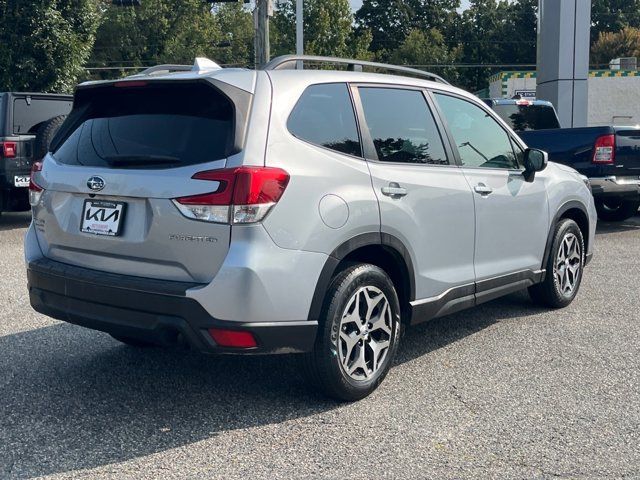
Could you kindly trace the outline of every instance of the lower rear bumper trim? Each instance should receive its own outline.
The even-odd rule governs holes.
[[[53,318],[115,335],[126,336],[167,346],[185,344],[202,353],[245,354],[266,354],[307,352],[313,349],[317,328],[317,321],[257,323],[247,323],[215,319],[195,300],[185,296],[186,290],[195,284],[154,280],[135,277],[103,273],[93,270],[67,265],[47,259],[40,259],[28,264],[28,282],[31,305],[37,311]],[[219,347],[207,332],[209,328],[250,331],[259,343],[255,348],[243,349]]]

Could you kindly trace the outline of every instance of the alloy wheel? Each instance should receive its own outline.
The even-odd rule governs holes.
[[[575,234],[571,233],[567,233],[564,237],[560,245],[554,266],[554,274],[558,288],[563,296],[568,297],[572,296],[577,286],[582,266],[582,248],[579,240]]]
[[[341,364],[346,374],[354,380],[365,381],[377,373],[385,362],[389,349],[392,335],[393,323],[392,309],[386,295],[379,289],[372,286],[366,286],[357,290],[348,302],[341,319],[340,326],[339,352]]]

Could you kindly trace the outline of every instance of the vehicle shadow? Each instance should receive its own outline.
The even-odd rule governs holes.
[[[27,228],[31,220],[31,212],[23,212],[15,213],[3,212],[0,216],[0,231],[6,231],[10,230]]]
[[[92,468],[145,456],[214,437],[222,432],[276,423],[346,407],[309,390],[300,376],[296,356],[270,357],[209,357],[187,352],[159,349],[137,349],[121,345],[104,334],[65,324],[57,325],[0,337],[0,478],[27,478]],[[516,294],[470,311],[439,319],[408,330],[403,339],[397,363],[403,363],[424,355],[469,336],[503,319],[536,313],[525,294]]]
[[[636,230],[640,230],[640,215],[637,215],[629,219],[621,222],[604,222],[600,221],[598,222],[596,234],[599,235],[603,234],[618,233]]]

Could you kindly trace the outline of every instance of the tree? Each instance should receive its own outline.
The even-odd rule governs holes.
[[[592,0],[592,25],[591,34],[592,42],[597,41],[601,32],[618,32],[625,27],[629,27],[640,28],[640,0]]]
[[[640,30],[635,28],[627,27],[618,32],[614,33],[610,32],[601,32],[598,39],[593,45],[591,51],[592,62],[601,65],[608,65],[611,60],[615,58],[626,57],[640,57]]]
[[[492,0],[472,0],[469,8],[462,15],[457,26],[457,40],[462,46],[462,62],[471,65],[496,64],[501,63],[503,51],[500,44],[505,40],[502,31],[508,11],[508,2]],[[460,79],[463,86],[472,91],[476,91],[486,87],[488,77],[496,69],[491,67],[474,67],[461,70]]]
[[[499,46],[501,51],[500,58],[502,63],[515,65],[522,64],[536,64],[537,60],[537,20],[538,0],[518,0],[503,6],[503,10],[505,15],[502,26],[499,30],[499,34],[502,42]]]
[[[215,55],[215,60],[223,64],[228,64],[238,66],[246,66],[253,65],[254,61],[254,22],[252,14],[244,8],[241,3],[229,3],[220,7],[216,12],[215,18],[217,22],[222,38],[221,42]]]
[[[380,57],[385,57],[385,51],[391,51],[397,49],[402,43],[410,32],[415,29],[426,30],[436,28],[444,33],[451,24],[456,16],[456,9],[460,4],[459,0],[365,0],[356,14],[356,21],[360,29],[369,29],[372,34],[371,50],[378,53]]]
[[[304,26],[305,30],[305,54],[344,57],[369,57],[368,50],[371,36],[366,30],[357,35],[353,28],[353,14],[348,0],[305,0]],[[296,38],[295,33],[295,0],[286,0],[279,8],[272,23],[274,32],[272,38],[276,54],[295,53]]]
[[[425,32],[417,29],[411,30],[399,48],[390,53],[390,61],[395,64],[417,66],[419,69],[421,65],[437,64],[450,64],[456,62],[461,52],[461,48],[450,49],[447,45],[441,32],[434,28]],[[429,70],[442,75],[450,82],[454,82],[457,78],[457,73],[455,67],[448,67],[446,68],[427,68]]]
[[[153,65],[164,63],[190,63],[198,56],[216,57],[222,37],[219,24],[213,14],[210,5],[200,0],[182,0],[178,2],[171,0],[144,0],[142,6],[134,8],[123,8],[108,6],[104,13],[102,22],[98,30],[91,65],[98,67],[108,67],[114,65],[129,65],[133,67]],[[119,76],[125,72],[115,72]],[[113,76],[112,72],[104,75]]]
[[[37,2],[26,2],[22,0],[0,0],[0,90],[18,90],[60,92],[68,92],[72,90],[78,78],[83,72],[83,66],[91,52],[99,19],[98,3],[94,0],[41,0]]]

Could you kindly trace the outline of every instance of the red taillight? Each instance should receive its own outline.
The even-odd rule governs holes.
[[[613,164],[615,161],[615,134],[611,134],[598,137],[595,144],[592,160],[592,163],[597,164]]]
[[[244,166],[236,168],[206,171],[195,174],[192,179],[220,182],[217,188],[214,192],[192,196],[178,198],[173,201],[183,214],[191,218],[220,223],[225,223],[229,220],[234,223],[254,223],[263,219],[275,203],[279,201],[287,186],[290,178],[287,172],[278,168]]]
[[[209,329],[209,333],[217,345],[224,347],[241,348],[253,348],[258,346],[255,338],[251,332],[219,329],[211,328],[213,329]]]
[[[38,161],[33,163],[31,170],[29,186],[29,201],[31,206],[37,206],[39,203],[43,193],[44,189],[35,182],[34,177],[34,173],[42,171],[43,163]]]
[[[148,82],[144,81],[121,81],[113,84],[114,87],[118,88],[139,87],[143,87],[148,85]]]
[[[15,158],[17,154],[17,146],[16,142],[2,142],[0,144],[2,147],[2,153],[3,157],[8,158]]]

